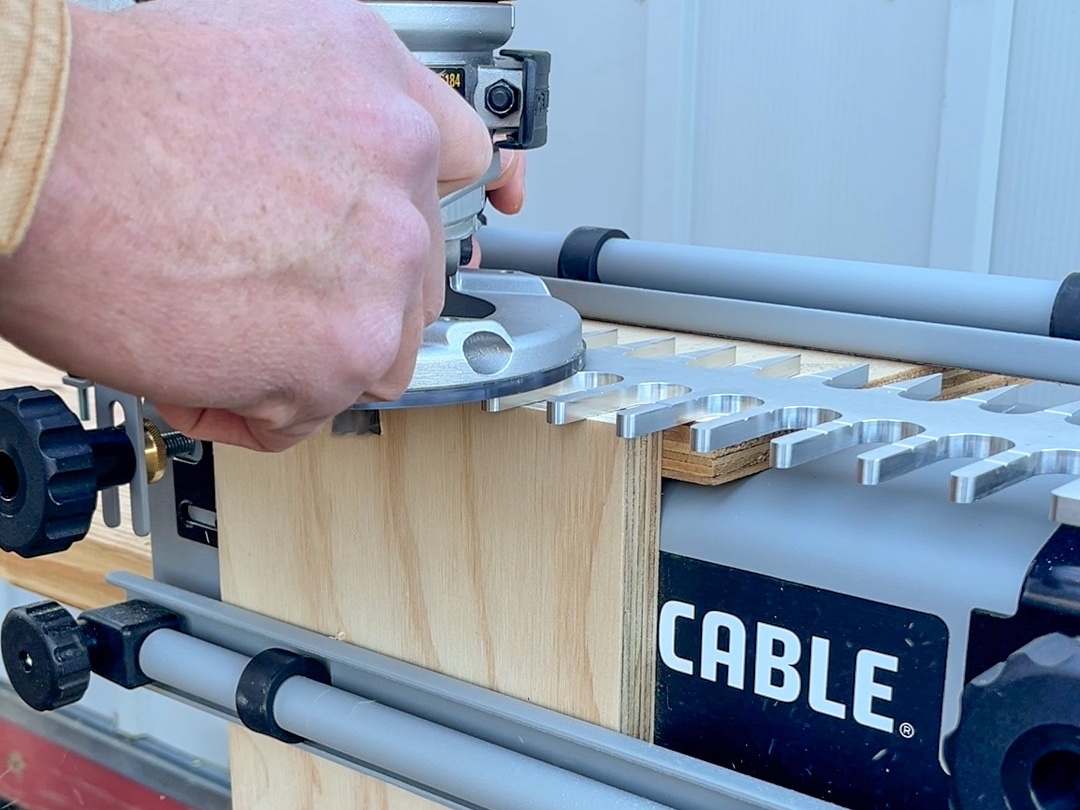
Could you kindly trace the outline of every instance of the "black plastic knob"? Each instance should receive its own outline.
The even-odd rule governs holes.
[[[151,683],[138,662],[142,645],[148,637],[159,630],[182,630],[182,621],[178,615],[157,605],[138,599],[83,612],[77,619],[56,602],[48,601],[12,609],[4,619],[0,633],[0,653],[13,687],[25,702],[38,711],[52,710],[78,701],[86,690],[92,672],[127,689],[133,689]]]
[[[72,615],[56,602],[46,601],[10,610],[2,625],[2,655],[5,668],[13,687],[22,700],[38,711],[52,710],[78,701],[88,688],[91,674],[90,650],[83,630]]]
[[[945,745],[946,761],[952,774],[953,810],[1036,810],[1080,808],[1080,639],[1054,633],[1034,640],[968,684],[964,690],[960,723]]]
[[[130,482],[136,471],[135,451],[122,428],[86,430],[60,397],[50,391],[24,387],[0,391],[0,549],[31,557],[63,551],[85,536],[90,527],[99,490]]]

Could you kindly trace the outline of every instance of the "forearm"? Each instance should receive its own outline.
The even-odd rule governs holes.
[[[59,131],[66,89],[71,31],[66,0],[0,0],[0,256],[8,255],[18,247],[29,226]]]

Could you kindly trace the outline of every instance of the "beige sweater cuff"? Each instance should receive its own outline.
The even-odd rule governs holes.
[[[71,35],[66,0],[0,0],[0,256],[13,253],[26,233],[48,168],[50,157],[60,129],[66,87]]]

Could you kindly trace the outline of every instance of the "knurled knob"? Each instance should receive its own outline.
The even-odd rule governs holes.
[[[945,744],[946,760],[952,775],[952,810],[1044,810],[1048,808],[1080,808],[1080,639],[1055,633],[1034,640],[973,680],[964,688],[960,723]]]
[[[0,549],[16,552],[27,558],[65,550],[86,535],[95,509],[98,490],[130,482],[136,469],[134,451],[123,430],[118,428],[87,431],[56,393],[28,387],[0,391]]]
[[[87,689],[91,674],[89,647],[84,632],[73,616],[57,602],[46,601],[10,610],[0,629],[0,644],[4,665],[12,686],[25,703],[39,711],[52,710],[78,701]]]

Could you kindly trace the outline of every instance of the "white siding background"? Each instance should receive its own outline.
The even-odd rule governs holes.
[[[1068,0],[531,0],[519,0],[516,45],[554,52],[551,144],[531,157],[528,207],[518,220],[521,226],[562,231],[581,224],[613,225],[641,238],[1059,279],[1080,266],[1080,3]]]

